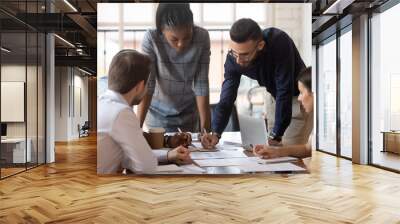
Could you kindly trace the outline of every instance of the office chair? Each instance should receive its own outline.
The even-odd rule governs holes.
[[[247,98],[250,105],[250,109],[249,107],[250,112],[250,116],[252,116],[255,112],[255,107],[257,106],[262,109],[263,109],[264,104],[265,92],[266,91],[265,87],[257,86],[255,86],[248,90],[247,94]]]
[[[79,139],[81,137],[87,137],[89,134],[90,124],[89,126],[89,121],[85,121],[85,122],[82,126],[81,128],[79,124],[78,125],[79,135]]]

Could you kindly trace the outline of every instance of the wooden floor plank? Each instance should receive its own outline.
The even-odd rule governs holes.
[[[192,176],[188,177],[138,177],[116,176],[105,177],[96,175],[96,138],[92,136],[78,141],[56,145],[56,163],[43,166],[0,181],[0,223],[400,223],[400,175],[372,167],[355,165],[348,161],[318,152],[313,152],[313,158],[305,161],[310,170],[310,174],[286,175],[215,177]]]

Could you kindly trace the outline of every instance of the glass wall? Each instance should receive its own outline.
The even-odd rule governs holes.
[[[328,38],[318,45],[317,56],[317,96],[317,149],[343,157],[351,159],[352,155],[352,28],[350,24],[335,35]]]
[[[46,163],[46,145],[45,140],[46,142],[45,136],[46,130],[45,132],[46,126],[46,105],[45,101],[46,97],[46,67],[45,69],[46,63],[46,37],[44,33],[38,33],[37,52],[38,52],[37,71],[37,131],[37,158],[36,160],[39,165]]]
[[[38,99],[37,101],[38,96],[37,92],[38,92],[37,84],[38,78],[38,68],[37,64],[38,60],[38,50],[37,46],[38,38],[38,34],[30,30],[27,33],[27,50],[28,54],[27,61],[27,72],[26,79],[27,77],[26,86],[26,91],[29,95],[26,100],[26,108],[27,118],[27,134],[28,144],[27,148],[28,152],[31,151],[29,157],[32,159],[27,163],[28,168],[35,166],[37,163],[37,150],[38,146],[37,131],[38,133],[37,125],[38,119],[37,121],[38,113],[37,109]]]
[[[318,149],[327,152],[336,154],[337,145],[336,144],[337,129],[336,120],[336,98],[337,94],[336,87],[336,79],[337,75],[336,68],[336,36],[329,38],[326,43],[319,45],[318,51],[318,55],[317,88],[317,107],[318,112],[317,127],[318,131],[317,135]]]
[[[370,113],[372,123],[370,132],[371,134],[372,148],[371,161],[373,164],[397,170],[400,170],[400,102],[399,98],[400,92],[400,65],[398,55],[400,51],[400,33],[397,28],[400,20],[400,4],[397,5],[379,14],[373,15],[371,20],[372,38],[372,46],[371,50],[372,64],[371,82]]]
[[[2,177],[11,175],[25,170],[26,162],[31,162],[31,151],[26,149],[30,142],[27,144],[26,136],[27,132],[25,103],[26,95],[26,82],[27,68],[26,64],[27,56],[27,50],[26,45],[27,37],[26,32],[2,32],[1,37],[1,45],[2,49],[1,54],[1,108],[1,120],[2,128],[1,151],[1,173]]]
[[[0,60],[1,104],[0,108],[1,114],[0,174],[0,178],[4,178],[11,175],[18,173],[39,165],[45,163],[45,71],[44,67],[45,63],[45,35],[26,24],[20,22],[14,18],[0,12],[0,20],[7,20],[7,23],[0,21],[0,39],[1,55]],[[18,3],[20,13],[25,12],[34,13],[43,11],[41,0],[27,3],[21,2]]]
[[[352,158],[352,38],[351,25],[346,32],[340,36],[340,100],[340,154],[345,157]]]

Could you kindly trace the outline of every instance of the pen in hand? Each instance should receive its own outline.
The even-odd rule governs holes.
[[[188,143],[188,139],[189,139],[187,135],[178,127],[177,129],[179,133],[180,134],[184,136],[185,138],[185,142],[184,146],[186,147],[190,145],[192,145]]]
[[[209,135],[206,130],[207,129],[203,128],[202,131],[204,138],[205,136],[206,142],[203,142],[202,140],[203,147],[206,149],[215,149],[215,145],[214,147],[211,142],[211,139],[208,138],[208,134]]]
[[[246,148],[245,146],[245,150],[248,151],[253,152],[254,150],[254,145],[253,144],[249,144]]]
[[[203,130],[203,135],[206,135],[207,134],[207,130],[206,132],[205,128],[201,129]]]

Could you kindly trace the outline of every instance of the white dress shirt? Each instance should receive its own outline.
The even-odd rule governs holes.
[[[109,174],[116,173],[123,168],[129,169],[136,173],[155,173],[158,162],[167,162],[167,151],[163,150],[152,150],[145,139],[141,128],[140,127],[140,122],[133,110],[125,100],[122,95],[108,89],[98,100],[98,129],[97,152],[97,174]]]

